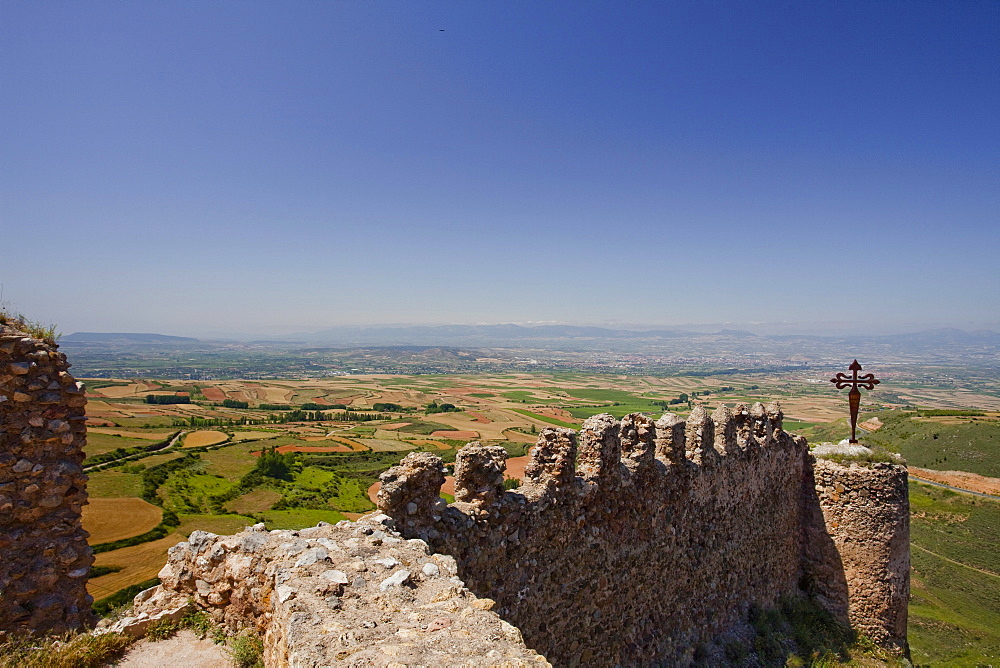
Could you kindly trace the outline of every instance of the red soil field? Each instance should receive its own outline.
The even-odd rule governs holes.
[[[470,411],[468,411],[467,414],[474,418],[474,421],[484,424],[488,424],[492,422],[491,420],[481,413]]]
[[[220,389],[216,387],[206,387],[201,389],[202,394],[210,401],[223,401],[227,398],[224,392]]]

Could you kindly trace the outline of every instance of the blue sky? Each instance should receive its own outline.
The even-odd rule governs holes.
[[[35,318],[57,323],[62,331],[152,331],[186,335],[273,334],[346,324],[542,322],[672,325],[691,323],[830,323],[874,332],[940,325],[1000,328],[1000,8],[997,2],[149,2],[42,2],[0,3],[0,276],[4,300]]]

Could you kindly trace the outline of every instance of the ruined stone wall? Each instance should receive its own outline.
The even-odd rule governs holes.
[[[505,450],[471,443],[456,456],[456,503],[449,505],[439,498],[445,470],[438,456],[414,452],[383,475],[378,506],[388,513],[299,531],[265,531],[262,524],[226,538],[199,531],[170,551],[160,586],[138,595],[133,616],[108,629],[139,633],[154,619],[180,616],[191,601],[229,629],[253,628],[265,638],[266,665],[506,665],[723,665],[725,643],[753,640],[747,623],[751,607],[769,608],[783,596],[811,594],[844,620],[884,646],[906,652],[905,624],[909,558],[905,467],[884,464],[846,466],[812,458],[803,439],[783,432],[780,408],[757,405],[707,413],[697,408],[686,422],[668,414],[655,422],[637,413],[618,421],[606,414],[586,420],[581,431],[545,429],[533,450],[523,486],[504,492]]]
[[[813,466],[813,488],[820,512],[813,511],[807,521],[805,573],[826,606],[844,621],[880,645],[908,654],[907,639],[907,607],[910,587],[909,512],[906,466],[885,463],[867,464],[841,464],[819,458]]]
[[[81,467],[85,442],[84,389],[67,371],[69,363],[54,347],[6,325],[0,325],[0,556],[0,630],[20,632],[74,629],[92,621],[91,598],[86,591],[87,574],[94,559],[81,523],[81,508],[86,502],[86,478]]]
[[[198,530],[169,551],[169,561],[159,574],[162,584],[137,596],[131,616],[103,629],[141,635],[153,620],[182,616],[189,602],[207,611],[231,632],[248,628],[264,638],[266,666],[503,666],[508,668],[551,665],[542,657],[525,647],[518,630],[491,611],[494,601],[476,598],[456,576],[455,559],[432,553],[421,540],[405,540],[392,529],[392,519],[382,515],[295,531],[265,531],[263,523],[227,538]]]
[[[783,432],[780,408],[757,405],[721,408],[710,416],[698,407],[686,422],[668,414],[656,422],[638,413],[618,421],[606,414],[587,419],[579,434],[565,429],[544,429],[526,470],[527,482],[512,492],[501,489],[506,455],[501,448],[470,445],[456,459],[456,503],[448,506],[437,498],[443,478],[441,460],[428,453],[413,453],[383,476],[378,507],[394,518],[404,536],[424,538],[434,550],[455,556],[460,576],[476,594],[496,599],[498,613],[520,629],[527,643],[557,665],[643,665],[661,661],[675,666],[692,663],[697,649],[741,628],[751,606],[770,607],[783,595],[798,591],[801,550],[802,487],[808,456],[805,440]]]

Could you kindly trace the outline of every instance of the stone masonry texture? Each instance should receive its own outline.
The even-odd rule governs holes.
[[[810,523],[811,538],[806,545],[811,552],[804,564],[811,582],[828,607],[842,619],[880,645],[906,653],[906,624],[910,585],[909,516],[907,478],[904,467],[881,463],[866,467],[855,464],[846,466],[818,458],[814,469],[815,493],[819,500],[824,523]]]
[[[101,630],[140,633],[155,619],[178,618],[189,603],[206,610],[229,631],[248,630],[264,638],[266,666],[371,666],[401,668],[408,666],[505,666],[509,668],[550,665],[544,658],[524,646],[520,632],[493,611],[494,601],[474,596],[456,576],[456,563],[450,556],[432,553],[424,541],[404,539],[392,529],[393,521],[385,515],[366,516],[356,523],[323,524],[298,531],[266,531],[261,524],[229,537],[198,531],[170,550],[168,562],[159,574],[162,584],[137,596],[131,616]]]
[[[86,591],[87,574],[94,559],[81,523],[81,510],[86,501],[86,477],[82,469],[86,436],[84,387],[68,373],[69,364],[57,348],[6,325],[0,325],[0,555],[0,630],[16,632],[58,632],[79,628],[92,622],[91,598]]]
[[[460,577],[476,595],[496,600],[498,613],[522,632],[526,643],[556,665],[690,665],[698,652],[723,638],[745,637],[750,608],[771,608],[781,597],[813,594],[830,610],[885,647],[906,652],[905,626],[909,563],[905,467],[891,465],[845,466],[811,457],[804,439],[783,432],[780,407],[758,405],[719,409],[712,414],[696,408],[685,422],[669,413],[656,421],[637,413],[618,420],[607,414],[587,419],[580,430],[544,429],[526,467],[526,481],[517,490],[502,491],[503,454],[501,450],[470,443],[456,458],[456,502],[447,506],[438,496],[445,474],[441,459],[429,453],[413,453],[383,475],[377,504],[405,537],[422,539],[436,552],[454,556]]]

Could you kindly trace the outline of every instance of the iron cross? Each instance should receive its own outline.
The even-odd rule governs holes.
[[[855,358],[849,368],[854,374],[850,377],[840,371],[830,382],[835,383],[837,389],[843,389],[850,386],[849,399],[851,422],[851,438],[849,442],[853,444],[858,443],[856,436],[856,428],[861,396],[859,387],[863,387],[868,390],[872,390],[880,381],[874,378],[874,374],[870,373],[859,376],[857,372],[862,371],[862,367]]]

